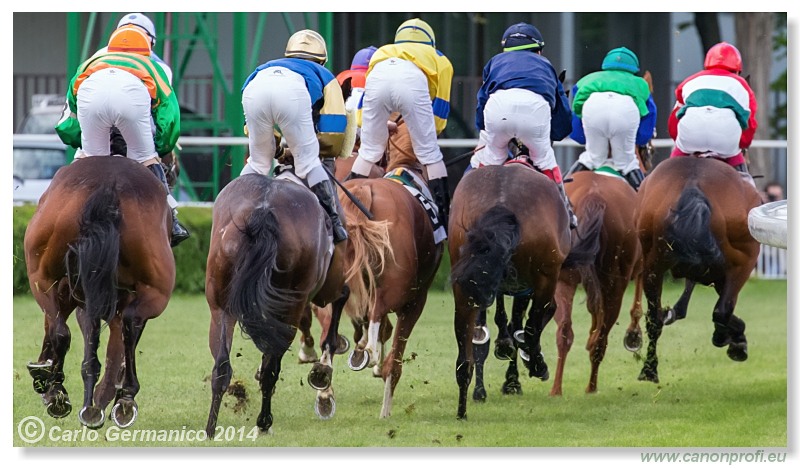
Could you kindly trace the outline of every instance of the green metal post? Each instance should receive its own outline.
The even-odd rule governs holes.
[[[80,13],[72,12],[67,14],[66,54],[67,78],[68,84],[70,79],[74,76],[80,63],[80,36],[81,30],[80,26],[81,22]],[[67,162],[70,163],[74,160],[75,149],[69,146],[66,151]]]
[[[232,82],[228,96],[225,102],[225,111],[226,119],[233,136],[243,136],[243,113],[241,103],[241,87],[250,72],[247,68],[248,64],[247,55],[248,22],[247,13],[234,13],[233,22],[233,46],[232,57],[233,61]],[[244,166],[245,152],[243,147],[236,145],[231,148],[231,178],[237,178]]]
[[[325,39],[327,45],[328,59],[325,65],[329,70],[333,71],[334,40],[334,36],[333,13],[329,12],[323,12],[318,14],[319,30],[320,35]]]

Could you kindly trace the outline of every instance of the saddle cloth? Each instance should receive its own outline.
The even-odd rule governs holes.
[[[438,207],[433,203],[431,194],[427,186],[421,178],[415,174],[403,168],[399,168],[383,176],[384,178],[404,186],[414,198],[418,200],[425,210],[432,224],[434,233],[434,243],[438,244],[447,238],[446,231],[438,214]]]

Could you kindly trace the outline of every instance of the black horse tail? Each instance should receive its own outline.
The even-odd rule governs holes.
[[[510,259],[520,240],[520,226],[517,217],[505,207],[495,206],[484,214],[467,234],[466,242],[462,245],[459,260],[453,265],[451,273],[451,282],[458,285],[467,296],[472,304],[480,308],[487,308],[493,303],[503,280],[510,273]]]
[[[593,265],[600,250],[602,228],[606,207],[606,202],[596,195],[588,195],[580,209],[580,223],[573,239],[570,251],[562,264],[562,268],[575,268],[583,266]]]
[[[598,311],[601,306],[602,294],[597,271],[597,263],[600,252],[603,235],[602,231],[605,213],[607,206],[606,201],[596,194],[589,194],[579,208],[580,222],[576,235],[573,239],[570,252],[561,267],[568,269],[574,268],[578,270],[582,284],[587,295],[587,305],[590,311]]]
[[[273,285],[272,278],[277,269],[277,260],[280,238],[279,223],[271,209],[267,207],[260,207],[253,210],[244,227],[240,229],[243,241],[239,248],[233,274],[228,287],[228,310],[238,321],[244,334],[250,337],[261,352],[270,355],[274,352],[285,351],[291,343],[295,333],[295,327],[288,323],[289,306],[297,300],[297,294]]]
[[[79,222],[79,235],[77,241],[69,246],[65,261],[72,296],[79,291],[83,292],[84,309],[91,320],[110,320],[116,312],[118,292],[117,287],[117,272],[120,248],[120,232],[119,227],[121,222],[120,201],[112,181],[90,195],[85,203]],[[71,268],[76,268],[78,272],[72,273]]]
[[[710,230],[711,207],[704,193],[698,188],[695,183],[684,189],[676,205],[673,209],[664,234],[665,239],[671,250],[672,258],[678,262],[693,265],[706,265],[719,263],[723,258],[721,250],[717,241]]]

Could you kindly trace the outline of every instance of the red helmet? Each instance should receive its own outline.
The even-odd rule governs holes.
[[[707,69],[721,68],[732,72],[739,73],[742,71],[742,61],[741,54],[735,46],[726,42],[721,42],[711,47],[707,53],[704,63],[704,68]]]

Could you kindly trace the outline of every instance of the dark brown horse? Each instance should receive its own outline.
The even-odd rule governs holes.
[[[591,371],[586,393],[597,392],[598,370],[606,351],[609,334],[619,315],[626,289],[640,269],[635,269],[641,261],[641,249],[635,227],[634,211],[636,204],[636,193],[623,178],[599,172],[585,171],[573,174],[573,182],[566,185],[567,192],[579,219],[579,237],[595,236],[597,244],[594,262],[572,268],[562,268],[556,292],[557,309],[555,319],[558,326],[556,337],[558,352],[558,362],[554,382],[549,395],[557,396],[562,394],[562,380],[566,359],[574,338],[572,327],[572,306],[577,287],[582,284],[587,296],[586,305],[592,317],[586,348],[589,352]],[[635,302],[632,317],[641,316],[641,302]],[[595,226],[600,227],[592,233],[585,232]]]
[[[644,263],[643,268],[644,290],[648,307],[646,325],[649,340],[647,356],[639,379],[658,382],[658,361],[656,348],[667,314],[661,303],[662,284],[667,270],[676,278],[685,278],[689,288],[692,284],[713,285],[719,297],[712,314],[714,329],[712,344],[717,347],[728,346],[727,353],[732,360],[743,361],[747,359],[747,345],[744,322],[733,313],[738,295],[756,265],[760,244],[750,235],[747,219],[749,211],[760,204],[760,198],[755,188],[743,181],[737,171],[725,163],[711,158],[684,157],[669,159],[659,164],[645,180],[640,190],[637,212],[639,237],[643,248]]]
[[[424,206],[399,180],[405,179],[416,185],[416,189],[424,193],[428,190],[422,168],[413,153],[410,136],[401,120],[397,132],[389,138],[387,175],[400,170],[404,175],[398,179],[376,178],[350,180],[344,185],[374,215],[371,221],[352,201],[340,192],[340,196],[347,219],[350,241],[346,258],[348,283],[352,290],[351,299],[345,309],[357,327],[355,337],[357,343],[350,357],[350,367],[356,371],[372,366],[384,380],[383,402],[380,417],[388,417],[391,413],[393,395],[402,374],[404,352],[413,328],[425,306],[429,289],[442,258],[445,241],[436,242],[433,224]],[[391,337],[392,327],[388,317],[392,311],[397,317],[391,349],[383,356],[384,343]],[[428,201],[428,210],[435,205]]]
[[[467,392],[474,370],[473,343],[474,328],[478,309],[489,307],[500,293],[522,293],[530,298],[532,306],[524,331],[523,353],[530,359],[525,362],[531,376],[546,380],[549,375],[540,346],[541,333],[556,311],[555,290],[562,264],[570,251],[571,238],[567,213],[554,184],[545,176],[520,164],[502,166],[488,166],[471,171],[462,178],[453,196],[449,226],[449,251],[453,267],[451,274],[455,304],[455,333],[458,349],[456,377],[459,388],[458,419],[466,418]]]
[[[77,317],[85,342],[82,372],[84,383],[84,403],[78,416],[81,423],[91,428],[101,428],[105,419],[105,408],[115,394],[115,385],[121,380],[111,417],[119,427],[131,426],[138,415],[138,407],[134,399],[139,389],[136,367],[135,349],[147,321],[160,315],[167,306],[175,281],[175,265],[170,246],[171,213],[162,184],[141,164],[117,156],[97,156],[80,159],[59,170],[43,197],[27,228],[24,242],[29,281],[33,295],[45,314],[45,334],[41,353],[37,362],[29,365],[36,392],[41,393],[49,414],[57,419],[70,414],[71,406],[64,382],[64,358],[70,345],[70,332],[66,322],[71,312],[77,308]],[[106,372],[95,393],[101,367],[97,354],[101,324],[104,320],[111,325]]]
[[[333,246],[329,221],[313,193],[299,183],[253,174],[237,177],[220,192],[213,210],[212,234],[206,273],[206,296],[211,312],[209,343],[215,362],[212,374],[212,401],[206,430],[210,434],[214,431],[223,394],[229,386],[233,371],[229,359],[235,324],[251,339],[262,354],[262,363],[258,374],[262,395],[262,407],[256,423],[265,432],[272,426],[271,399],[280,373],[282,357],[289,348],[309,302],[322,306],[333,302],[333,315],[320,362],[314,364],[308,378],[308,383],[318,391],[315,410],[320,418],[330,418],[336,409],[331,385],[333,353],[335,349],[340,314],[349,294],[344,278],[342,256],[347,246],[346,241]]]

